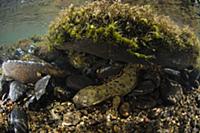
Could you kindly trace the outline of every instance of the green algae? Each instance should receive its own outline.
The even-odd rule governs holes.
[[[96,44],[104,42],[102,45],[109,45],[118,46],[121,48],[126,49],[126,51],[137,58],[148,60],[148,59],[157,58],[159,52],[164,50],[170,53],[187,53],[195,63],[199,55],[199,41],[194,33],[187,26],[183,27],[177,26],[169,17],[161,15],[157,15],[150,5],[140,6],[131,6],[127,4],[123,4],[116,2],[112,3],[104,1],[97,1],[92,3],[88,3],[80,7],[70,7],[64,10],[55,21],[53,21],[49,28],[48,38],[52,46],[54,47],[62,45],[70,45],[71,42],[86,40],[91,40]]]

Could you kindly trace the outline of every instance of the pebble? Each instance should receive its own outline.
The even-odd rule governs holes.
[[[46,94],[48,84],[50,80],[51,76],[49,75],[46,76],[36,82],[34,90],[35,90],[35,95],[37,100],[38,100],[45,94]]]
[[[114,125],[113,128],[114,133],[120,133],[121,131],[120,127],[116,125]]]
[[[30,110],[38,110],[44,107],[46,107],[47,103],[52,100],[53,92],[51,87],[48,86],[49,82],[51,78],[51,77],[52,76],[48,75],[39,80],[37,82],[35,85],[34,90],[34,94],[32,94],[32,95],[25,104],[25,107],[29,109]],[[52,95],[48,95],[51,94],[52,94]]]
[[[167,74],[173,76],[180,77],[181,76],[181,72],[180,71],[169,68],[164,68],[163,71]]]
[[[27,89],[25,85],[20,82],[16,81],[14,81],[10,83],[10,87],[8,97],[11,101],[16,102],[17,101],[22,97],[23,97],[26,92]]]
[[[63,115],[63,121],[62,125],[69,126],[76,125],[80,122],[81,118],[81,113],[79,112],[67,112],[67,113]]]
[[[182,99],[184,95],[183,94],[182,86],[178,83],[175,81],[171,80],[167,80],[161,85],[160,90],[160,94],[163,101],[167,104],[176,104]]]
[[[27,133],[28,131],[28,120],[27,116],[25,112],[22,108],[16,107],[12,110],[12,111],[10,115],[10,124],[12,125],[13,129],[14,132],[17,133]]]
[[[21,48],[17,48],[15,51],[14,55],[18,57],[20,57],[24,55],[25,55],[25,50],[24,52]]]
[[[31,54],[35,54],[35,53],[37,49],[37,47],[33,45],[30,45],[28,49],[28,53]]]
[[[130,114],[130,104],[128,102],[124,102],[119,108],[119,112],[121,116],[127,118]]]

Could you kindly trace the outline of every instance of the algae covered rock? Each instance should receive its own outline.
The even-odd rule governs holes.
[[[160,64],[164,66],[181,67],[185,67],[191,65],[197,66],[199,53],[199,41],[193,32],[187,27],[180,27],[166,16],[161,15],[157,15],[149,5],[141,6],[131,6],[127,4],[123,4],[118,2],[97,1],[92,3],[88,3],[80,7],[70,7],[64,10],[56,20],[50,25],[48,37],[53,47],[64,49],[70,49],[88,53],[105,58],[113,59],[114,60],[128,62],[126,63],[144,62],[148,61]]]

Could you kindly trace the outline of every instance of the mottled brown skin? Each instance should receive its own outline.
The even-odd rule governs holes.
[[[51,65],[47,63],[40,63],[29,61],[10,60],[9,60],[5,62],[2,65],[3,74],[8,77],[12,78],[19,81],[23,83],[34,83],[42,77],[40,76],[47,75],[52,75],[58,77],[60,77],[65,76],[65,72],[56,68]]]
[[[89,86],[80,90],[74,97],[73,100],[76,105],[86,107],[98,104],[107,99],[116,96],[122,96],[127,94],[133,89],[134,89],[137,83],[137,73],[140,68],[142,68],[142,66],[138,64],[128,64],[123,70],[122,74],[119,76],[104,84],[96,86]]]

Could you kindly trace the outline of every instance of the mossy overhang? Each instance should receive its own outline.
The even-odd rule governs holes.
[[[61,12],[58,18],[53,21],[49,28],[48,38],[52,46],[63,49],[71,49],[89,53],[105,58],[132,63],[139,61],[146,62],[154,62],[165,66],[186,67],[189,65],[198,65],[199,49],[199,41],[195,34],[187,26],[183,27],[180,27],[167,16],[159,15],[154,11],[150,5],[140,6],[131,6],[127,4],[123,4],[118,2],[111,3],[106,1],[97,1],[78,7],[70,7]]]

